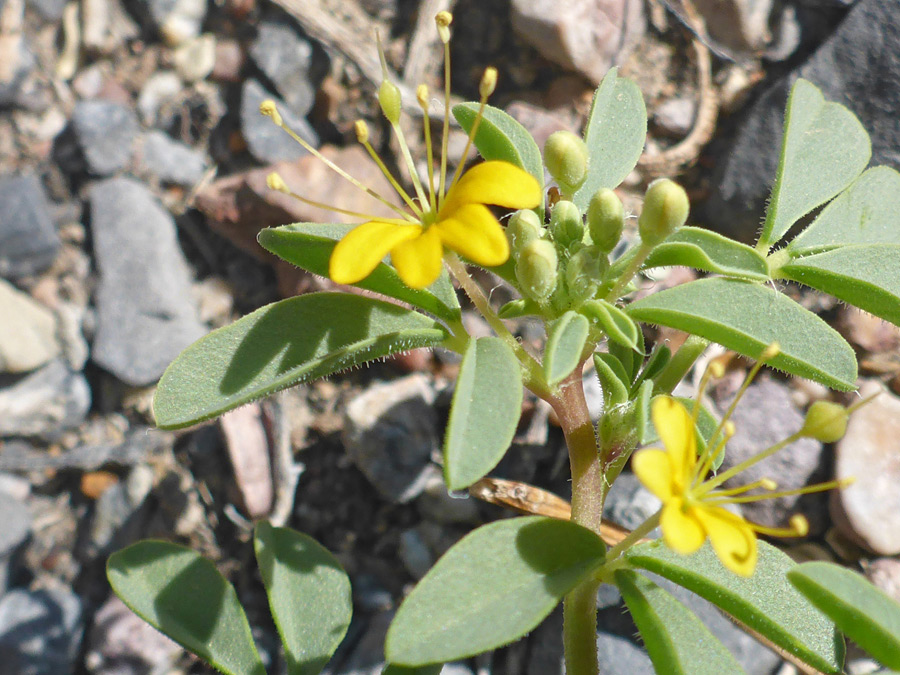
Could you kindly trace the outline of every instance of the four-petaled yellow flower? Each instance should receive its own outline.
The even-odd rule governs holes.
[[[411,288],[422,288],[434,282],[441,272],[443,248],[449,248],[476,264],[490,267],[503,264],[509,258],[509,248],[506,236],[498,220],[484,204],[490,204],[513,209],[534,208],[541,202],[541,187],[531,175],[510,163],[499,161],[488,161],[473,167],[449,190],[436,211],[426,211],[418,222],[406,223],[394,219],[372,220],[353,229],[336,246],[330,260],[329,276],[337,283],[353,284],[368,276],[388,252],[401,279]]]

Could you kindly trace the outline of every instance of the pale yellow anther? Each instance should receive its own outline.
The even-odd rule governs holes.
[[[781,353],[780,346],[777,342],[772,342],[762,353],[760,357],[760,361],[768,361],[776,357]]]
[[[497,69],[493,67],[487,67],[484,73],[479,86],[479,93],[482,99],[487,99],[495,90],[497,82]]]
[[[722,428],[723,435],[728,439],[732,438],[736,432],[736,425],[730,420],[725,422]]]
[[[777,489],[778,485],[775,481],[769,478],[762,478],[759,482],[761,488],[769,491],[773,491]]]
[[[796,514],[790,518],[790,528],[797,536],[804,537],[809,533],[809,524],[807,519],[802,515]]]
[[[275,172],[267,174],[266,182],[269,189],[285,193],[289,193],[290,191],[280,175]]]
[[[261,114],[271,118],[276,125],[283,126],[283,121],[281,116],[277,109],[275,102],[268,98],[261,103],[259,109]]]
[[[451,13],[447,11],[441,11],[435,16],[435,20],[440,40],[445,44],[449,43],[450,37],[449,25],[450,26],[453,18]]]
[[[354,124],[354,128],[357,138],[358,142],[362,144],[367,144],[369,137],[369,130],[367,125],[365,121],[361,120],[357,120]]]
[[[430,93],[428,86],[424,84],[420,84],[416,90],[416,97],[419,104],[423,109],[427,111],[428,107],[428,101]]]
[[[723,377],[725,373],[725,369],[723,364],[716,360],[714,360],[709,363],[708,367],[710,376],[715,379],[719,379]]]

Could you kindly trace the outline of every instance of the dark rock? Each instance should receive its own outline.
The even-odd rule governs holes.
[[[173,220],[143,184],[127,178],[115,178],[95,184],[90,193],[91,221],[95,258],[100,277],[96,295],[97,327],[92,349],[92,360],[129,385],[142,386],[155,381],[178,353],[205,333],[192,298],[189,269],[178,243]]]
[[[0,492],[0,513],[2,517],[0,521],[0,598],[5,594],[11,574],[12,561],[19,549],[27,540],[31,531],[31,515],[23,501],[15,498],[5,492]]]
[[[82,634],[82,601],[72,591],[54,588],[34,591],[14,590],[6,594],[0,601],[0,654],[4,655],[0,668],[5,675],[58,675],[75,671],[75,662]]]
[[[125,168],[131,158],[133,145],[139,129],[137,118],[131,108],[121,104],[102,100],[88,100],[76,103],[71,120],[71,135],[80,153],[84,170],[95,176],[108,176]]]
[[[270,99],[274,100],[286,125],[315,148],[319,145],[318,136],[303,116],[295,114],[285,102],[272,95],[257,80],[249,79],[243,85],[240,113],[241,130],[250,152],[254,158],[263,163],[271,163],[281,161],[293,161],[309,153],[298,143],[291,139],[286,132],[260,113],[259,106],[265,100]]]
[[[91,392],[86,378],[80,373],[73,372],[62,359],[55,359],[39,370],[23,378],[11,386],[0,389],[0,436],[35,436],[50,441],[57,439],[61,432],[76,427],[84,421],[91,405]]]
[[[295,114],[303,116],[309,113],[315,102],[317,86],[327,71],[327,57],[309,41],[305,39],[286,23],[281,21],[265,20],[259,24],[257,37],[250,47],[250,55],[257,66],[272,83],[277,91]]]
[[[713,192],[703,211],[710,225],[729,235],[751,241],[757,233],[778,164],[783,127],[784,112],[790,88],[798,77],[806,78],[821,88],[826,99],[844,104],[860,118],[873,140],[873,164],[900,165],[900,117],[895,113],[900,107],[900,25],[897,21],[897,5],[895,0],[859,0],[833,33],[804,64],[771,86],[752,107],[738,125],[732,140],[720,149],[718,166],[713,177]]]
[[[31,174],[0,177],[0,203],[3,207],[0,211],[0,276],[15,280],[27,276],[38,274],[48,268],[56,257],[60,244],[51,216],[48,202],[41,184],[37,177]]]
[[[192,186],[201,180],[206,169],[206,161],[203,153],[173,139],[162,131],[154,130],[145,134],[140,158],[143,166],[149,174],[164,182],[185,186]]]

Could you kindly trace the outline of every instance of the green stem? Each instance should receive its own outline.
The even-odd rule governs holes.
[[[615,283],[613,287],[607,295],[605,299],[609,302],[614,303],[618,300],[622,292],[628,284],[638,272],[648,256],[652,251],[655,246],[641,242],[637,249],[636,253],[623,273]]]
[[[566,669],[566,675],[583,675],[599,673],[599,663],[597,647],[597,592],[601,581],[591,578],[579,585],[566,596],[564,603],[563,637]]]
[[[699,336],[690,335],[672,357],[668,363],[655,379],[655,390],[663,393],[671,394],[675,387],[679,384],[708,345],[709,341]]]
[[[642,539],[660,524],[662,508],[646,520],[614,547],[607,552],[607,564],[612,563],[626,551]]]

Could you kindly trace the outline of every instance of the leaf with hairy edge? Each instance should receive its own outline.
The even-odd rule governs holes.
[[[583,316],[573,311],[567,311],[550,326],[549,333],[544,353],[543,368],[549,386],[554,387],[574,371],[581,361],[589,330],[588,320]]]
[[[896,669],[900,668],[900,604],[853,571],[826,562],[811,562],[801,564],[788,572],[787,579],[820,610],[836,623],[838,628],[883,665]]]
[[[848,246],[794,260],[781,268],[781,272],[785,277],[832,295],[859,308],[900,326],[900,244],[877,244],[875,245]]]
[[[820,612],[787,582],[785,574],[797,566],[787,555],[763,541],[758,541],[759,557],[755,573],[750,577],[741,577],[723,567],[708,543],[695,554],[683,556],[666,547],[660,540],[636,546],[625,555],[630,564],[657,574],[703,597],[789,654],[825,673],[841,673],[844,656],[844,643],[831,621]]]
[[[521,367],[511,348],[500,338],[487,337],[470,341],[462,360],[451,407],[444,446],[444,477],[449,490],[461,490],[485,476],[502,458],[513,439],[521,414],[523,395]]]
[[[839,334],[820,318],[771,288],[743,281],[724,278],[708,278],[688,283],[651,295],[628,306],[625,310],[636,320],[673,327],[709,339],[751,358],[758,358],[767,345],[777,341],[782,351],[766,365],[795,375],[811,379],[838,390],[851,390],[855,388],[857,365],[854,351]]]
[[[752,280],[763,281],[769,278],[766,260],[753,248],[711,231],[700,228],[687,226],[679,229],[654,249],[643,265],[644,269],[669,266],[683,266],[723,275]]]
[[[323,277],[328,277],[329,261],[336,243],[357,225],[302,223],[297,223],[259,231],[258,240],[262,247],[286,261],[303,269]],[[448,321],[457,321],[460,316],[460,309],[456,293],[445,269],[435,283],[426,289],[413,289],[402,282],[394,268],[381,262],[369,276],[359,282],[356,286],[403,301]]]
[[[311,537],[287,528],[276,528],[264,521],[256,525],[254,537],[255,553],[273,617],[283,644],[289,675],[317,675],[325,666],[346,634],[352,614],[352,602],[350,580],[335,557]]]
[[[581,313],[593,320],[610,340],[630,350],[634,351],[640,348],[638,335],[640,330],[631,318],[621,309],[613,304],[601,299],[595,299],[584,303],[580,309]]]
[[[107,576],[113,590],[131,610],[155,628],[227,675],[265,675],[265,670],[256,649],[246,616],[233,587],[218,571],[213,563],[187,547],[162,541],[146,540],[132,545],[111,555],[107,563]]]
[[[595,370],[599,379],[604,399],[604,408],[608,409],[628,402],[630,390],[630,379],[620,361],[611,354],[603,352],[598,352],[593,355]]]
[[[827,205],[809,226],[788,244],[787,248],[793,256],[822,251],[844,245],[869,244],[900,244],[900,173],[890,167],[880,166],[866,170],[854,183]]]
[[[732,655],[695,614],[669,593],[650,580],[630,570],[620,570],[615,573],[616,583],[640,633],[651,660],[657,673],[668,675],[706,675],[737,674],[745,672]]]
[[[566,594],[602,564],[606,546],[596,534],[572,522],[537,516],[501,520],[476,529],[451,548],[424,577],[400,606],[387,634],[385,653],[389,663],[416,666],[462,659],[508,644],[531,631],[547,616]]]
[[[367,361],[405,350],[437,344],[448,336],[440,324],[423,315],[384,301],[343,293],[315,293],[287,299],[265,306],[231,324],[210,333],[187,348],[173,361],[162,376],[153,401],[153,410],[157,425],[165,429],[183,428],[207,420],[251,401],[304,381],[327,375]]]
[[[629,79],[618,77],[617,68],[611,68],[595,92],[584,134],[590,160],[587,178],[572,199],[582,212],[586,210],[590,200],[600,188],[616,188],[634,168],[643,150],[647,131],[647,112],[641,92],[637,85]]]
[[[474,144],[484,159],[507,161],[532,174],[541,186],[545,185],[543,162],[540,150],[531,134],[516,120],[500,109],[486,105],[474,140]],[[452,113],[463,129],[469,134],[477,116],[479,104],[470,102],[456,105],[452,109]],[[543,214],[543,195],[542,202],[538,210]]]
[[[765,222],[758,246],[767,250],[784,236],[795,222],[842,191],[862,173],[871,158],[871,143],[868,135],[856,116],[843,105],[826,101],[818,88],[806,80],[798,79],[791,91],[785,117],[785,129],[780,160]]]

